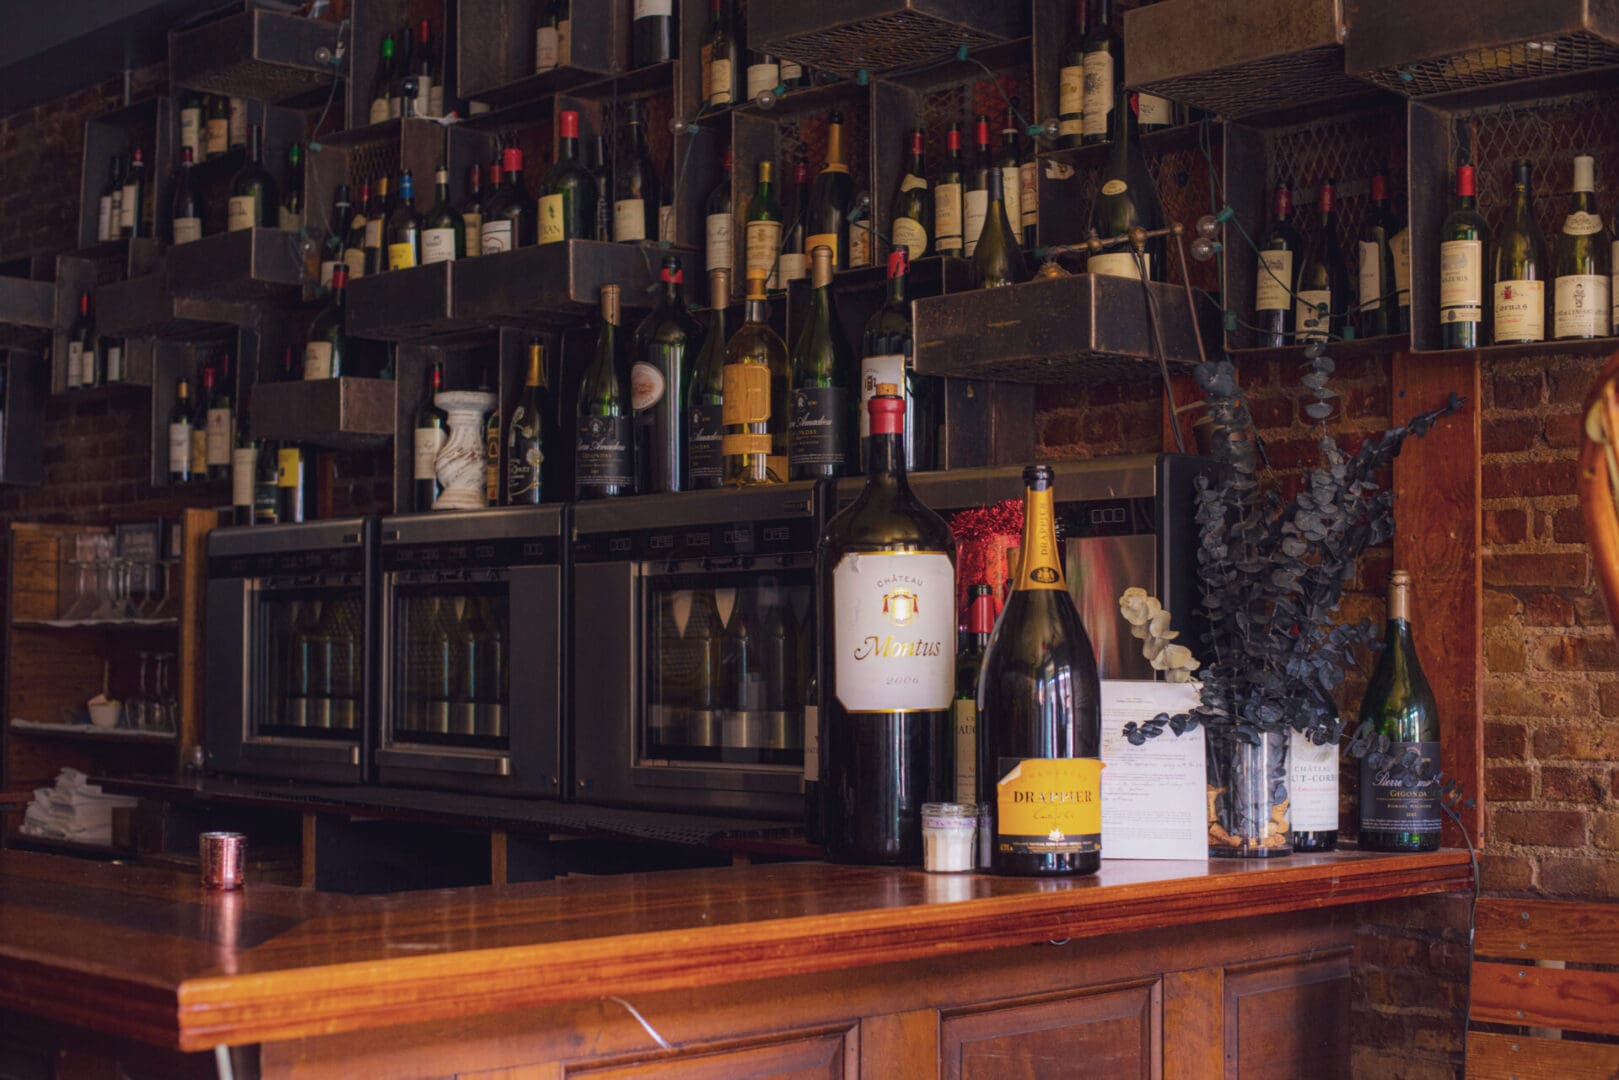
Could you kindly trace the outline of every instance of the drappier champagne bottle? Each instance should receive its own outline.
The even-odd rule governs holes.
[[[1053,469],[1043,464],[1024,469],[1025,507],[1020,565],[1010,593],[987,646],[978,689],[978,785],[980,805],[987,805],[991,827],[991,871],[1011,875],[1066,875],[1094,873],[1101,859],[1100,730],[1100,689],[1094,650],[1064,580],[1061,552],[1055,534]]]
[[[828,685],[820,691],[824,737],[821,748],[828,852],[837,861],[916,865],[922,857],[920,810],[923,803],[943,799],[954,786],[950,769],[956,645],[955,542],[945,522],[913,496],[906,478],[903,438],[905,404],[897,384],[883,383],[869,403],[868,483],[853,503],[830,520],[818,546],[816,577],[824,619],[820,630]]]
[[[1402,852],[1433,851],[1440,846],[1441,813],[1437,775],[1440,761],[1439,718],[1433,694],[1418,659],[1411,631],[1411,575],[1403,569],[1391,573],[1385,643],[1361,703],[1360,722],[1373,724],[1377,734],[1389,738],[1388,753],[1397,761],[1411,751],[1435,774],[1427,780],[1393,775],[1388,767],[1374,768],[1363,758],[1360,766],[1359,845],[1362,850]]]

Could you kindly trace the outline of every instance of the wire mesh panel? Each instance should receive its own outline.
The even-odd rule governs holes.
[[[830,0],[809,4],[793,0],[756,0],[749,14],[749,40],[751,47],[819,69],[849,75],[863,68],[874,73],[924,63],[954,52],[961,46],[978,47],[1026,34],[1030,14],[1027,3],[974,0]]]
[[[1392,91],[1416,98],[1619,66],[1619,47],[1588,33],[1574,33],[1547,39],[1476,48],[1450,56],[1404,65],[1398,68],[1364,72],[1364,78]]]

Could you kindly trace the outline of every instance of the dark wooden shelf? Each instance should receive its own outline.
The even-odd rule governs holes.
[[[293,441],[341,450],[374,447],[392,439],[395,431],[396,384],[393,380],[345,377],[331,379],[261,382],[253,388],[252,414],[255,437]]]
[[[294,297],[301,292],[305,278],[305,265],[298,234],[277,229],[257,227],[220,233],[169,248],[166,260],[167,287],[175,296],[225,300],[253,300]]]
[[[107,861],[123,859],[134,854],[133,850],[110,845],[102,845],[57,838],[36,836],[16,831],[5,840],[8,846],[21,850],[63,855]]]
[[[479,323],[453,319],[451,309],[451,282],[454,269],[466,259],[359,277],[350,282],[346,301],[346,332],[353,337],[393,341],[427,341],[479,328]]]
[[[819,70],[851,75],[861,69],[875,75],[949,58],[963,43],[973,49],[1029,35],[1030,5],[1011,3],[961,3],[956,0],[868,0],[860,4],[771,3],[749,12],[748,37],[750,47]]]
[[[1201,144],[1201,123],[1195,122],[1175,125],[1161,130],[1143,133],[1138,140],[1143,154],[1151,156],[1199,148]],[[1105,165],[1111,152],[1110,142],[1086,146],[1062,148],[1054,147],[1039,149],[1037,155],[1040,159],[1060,162],[1077,168],[1098,168]],[[1209,123],[1209,143],[1211,147],[1220,145],[1224,137],[1225,124]]]
[[[1328,355],[1336,359],[1384,355],[1410,350],[1410,335],[1404,333],[1366,338],[1328,341],[1325,346]],[[1224,351],[1233,359],[1254,362],[1269,360],[1302,360],[1306,342],[1276,347],[1229,348]]]
[[[661,259],[667,251],[681,255],[687,283],[703,280],[701,253],[682,248],[665,249],[652,242],[621,244],[576,239],[458,261],[450,273],[451,293],[450,313],[455,320],[504,325],[552,328],[574,322],[597,307],[602,285],[619,284],[623,310],[643,310],[651,307],[654,299],[649,290],[656,282]]]
[[[197,298],[176,296],[171,290],[167,274],[160,271],[95,287],[96,325],[103,334],[116,337],[147,336],[175,340],[206,338],[227,334],[236,326],[251,325],[257,320],[257,307],[246,303],[217,303]]]
[[[32,340],[47,333],[53,328],[56,300],[56,288],[54,282],[30,280],[18,277],[0,276],[0,327],[19,331]]]
[[[54,631],[70,631],[99,630],[104,631],[177,629],[180,621],[173,617],[149,619],[15,619],[12,625],[17,628]]]
[[[1485,346],[1474,349],[1413,349],[1413,354],[1421,356],[1476,356],[1480,362],[1503,361],[1530,357],[1543,358],[1549,355],[1568,356],[1607,356],[1619,350],[1619,335],[1590,339],[1549,341],[1527,344],[1510,344]]]
[[[169,80],[175,86],[278,104],[312,104],[331,91],[340,69],[330,61],[338,49],[338,26],[334,23],[265,10],[250,10],[169,35]]]
[[[10,732],[15,736],[97,743],[116,743],[121,745],[140,744],[160,746],[172,746],[177,738],[173,732],[150,732],[123,728],[103,729],[87,724],[57,723],[30,723],[13,719],[9,726]]]

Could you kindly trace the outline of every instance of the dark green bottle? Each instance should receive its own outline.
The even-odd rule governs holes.
[[[981,288],[994,288],[1027,281],[1027,270],[1020,247],[1006,211],[1003,193],[1003,178],[1000,169],[990,168],[987,175],[989,197],[983,230],[978,239],[973,258],[975,276]]]
[[[441,160],[435,169],[435,202],[420,223],[421,261],[423,265],[464,258],[467,254],[465,222],[462,213],[453,206],[450,199],[447,167]]]
[[[508,435],[506,459],[507,465],[506,506],[537,505],[543,501],[543,476],[545,420],[548,409],[548,396],[543,345],[535,340],[528,346],[528,364],[523,387],[512,414]]]
[[[311,324],[304,354],[303,379],[337,378],[349,373],[345,370],[347,349],[345,325],[345,298],[348,275],[346,267],[334,268],[330,303],[317,314]]]
[[[1443,222],[1440,248],[1439,301],[1443,348],[1477,348],[1489,344],[1485,298],[1485,283],[1489,264],[1489,228],[1483,217],[1477,212],[1474,168],[1470,164],[1457,167],[1455,197],[1452,213]]]
[[[622,362],[619,338],[620,290],[618,285],[605,285],[600,290],[600,322],[594,358],[583,375],[576,409],[575,456],[575,498],[580,499],[634,495],[633,426],[631,401]]]
[[[725,312],[730,299],[730,271],[723,269],[710,270],[710,308],[707,329],[693,369],[685,403],[686,457],[685,475],[688,489],[722,488],[725,478],[723,452],[723,378],[727,337]]]
[[[259,125],[252,125],[249,130],[249,146],[248,161],[232,180],[228,208],[227,223],[230,231],[255,227],[276,228],[279,224],[279,197],[276,182],[263,165],[263,128]]]
[[[1369,682],[1360,708],[1360,722],[1372,724],[1377,734],[1389,738],[1388,752],[1397,761],[1410,751],[1436,774],[1429,780],[1390,777],[1388,768],[1372,768],[1363,757],[1360,767],[1359,845],[1362,850],[1411,852],[1438,850],[1442,815],[1439,800],[1440,731],[1437,706],[1417,656],[1410,624],[1410,574],[1405,571],[1393,571],[1390,581],[1385,645]]]
[[[845,474],[851,456],[849,382],[853,368],[852,354],[835,313],[832,285],[833,276],[832,249],[822,244],[811,251],[811,291],[806,322],[791,355],[792,391],[789,409],[789,474],[792,481],[832,478]]]
[[[660,272],[661,291],[658,303],[634,334],[630,387],[636,435],[637,491],[642,494],[684,490],[685,436],[683,401],[691,375],[689,365],[700,330],[688,312],[682,295],[683,275],[679,256],[665,255]]]
[[[400,183],[399,202],[388,219],[386,243],[386,264],[389,271],[408,269],[421,265],[422,259],[421,244],[421,219],[415,209],[413,176],[407,169],[403,175]]]
[[[595,179],[579,158],[578,111],[564,109],[559,115],[559,133],[557,159],[544,177],[539,201],[538,241],[541,245],[574,238],[593,239],[597,209],[597,195]]]

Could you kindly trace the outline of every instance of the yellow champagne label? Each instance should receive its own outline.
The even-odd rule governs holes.
[[[1264,250],[1259,253],[1259,262],[1257,270],[1255,307],[1257,311],[1286,310],[1293,304],[1290,294],[1293,266],[1293,252],[1288,250]]]
[[[724,364],[722,375],[722,423],[727,426],[767,422],[771,419],[770,398],[770,373],[767,365],[755,363]]]
[[[388,244],[388,261],[390,271],[412,268],[416,266],[415,244],[410,242]]]
[[[539,201],[538,244],[542,245],[565,240],[563,195],[559,194],[543,195]]]
[[[1016,588],[1028,590],[1061,590],[1065,588],[1059,547],[1055,536],[1054,505],[1053,492],[1049,489],[1042,491],[1031,490],[1027,493],[1026,518],[1022,549],[1022,559]]]
[[[1059,758],[1055,759],[1002,759],[996,794],[996,846],[1000,852],[1018,854],[1074,854],[1100,851],[1101,839],[1101,804],[1100,781],[1102,762],[1096,758]]]

